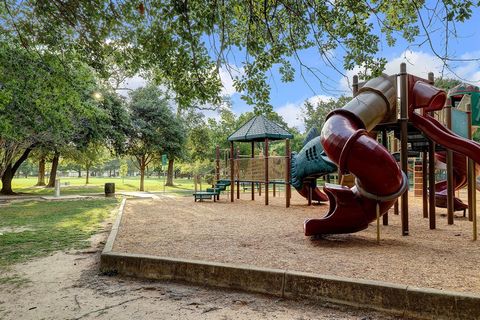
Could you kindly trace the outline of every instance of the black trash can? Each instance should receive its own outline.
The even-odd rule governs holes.
[[[115,195],[115,183],[105,183],[104,188],[105,196],[108,197],[114,197]]]

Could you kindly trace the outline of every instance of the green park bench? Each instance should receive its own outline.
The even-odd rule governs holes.
[[[193,193],[195,202],[198,200],[202,201],[206,199],[211,200],[213,195],[213,198],[214,202],[219,199],[219,198],[221,191],[225,191],[226,187],[230,185],[230,181],[228,180],[219,180],[214,188],[207,188],[206,191],[201,191]]]
[[[201,192],[197,192],[193,193],[195,202],[198,200],[202,201],[206,199],[211,200],[213,195],[213,198],[214,202],[215,202],[219,193],[215,192],[203,191],[199,191]]]

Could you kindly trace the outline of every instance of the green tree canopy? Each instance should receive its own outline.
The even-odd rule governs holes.
[[[305,101],[303,105],[302,119],[306,129],[308,130],[314,127],[321,130],[327,116],[332,110],[336,109],[341,108],[353,98],[342,96],[337,99],[330,99],[326,101],[320,100],[318,102],[314,103],[308,100]]]
[[[462,83],[462,81],[456,79],[448,78],[437,78],[439,79],[435,79],[434,85],[439,88],[443,89],[447,91],[452,88]]]
[[[143,185],[145,169],[153,160],[157,159],[163,154],[167,154],[171,156],[177,155],[181,153],[185,139],[185,134],[183,126],[169,107],[169,101],[165,96],[164,92],[154,85],[151,84],[146,87],[132,91],[130,95],[131,100],[129,105],[131,120],[131,130],[127,140],[127,153],[135,158],[139,170],[141,175],[140,190],[145,190]]]
[[[429,36],[438,27],[432,20],[447,26],[471,18],[473,8],[479,5],[472,0],[441,0],[437,6],[429,6],[427,2],[406,0],[386,1],[371,0],[301,1],[297,0],[261,1],[230,0],[224,1],[130,0],[120,1],[100,0],[90,1],[76,0],[26,1],[6,0],[0,4],[0,35],[5,39],[13,39],[23,46],[32,50],[47,48],[53,52],[79,52],[88,63],[107,77],[112,63],[128,70],[149,72],[154,79],[168,84],[173,90],[180,105],[189,106],[194,101],[206,102],[219,101],[221,92],[220,67],[229,68],[234,60],[243,71],[234,82],[238,92],[245,92],[243,98],[260,110],[268,110],[270,89],[266,73],[273,67],[278,68],[284,81],[294,81],[294,62],[300,62],[301,68],[307,67],[300,61],[299,54],[303,49],[316,48],[320,56],[328,63],[331,58],[328,53],[339,48],[343,56],[343,67],[348,70],[359,65],[377,75],[383,70],[386,60],[381,54],[379,29],[391,47],[399,36],[410,42],[417,40],[429,44],[432,52],[447,63],[452,57],[440,54]],[[452,35],[447,31],[444,37]]]
[[[23,48],[1,41],[0,46],[0,82],[2,86],[1,94],[0,117],[2,124],[0,128],[0,175],[2,179],[2,193],[12,193],[10,184],[14,174],[23,161],[25,161],[33,148],[39,146],[63,144],[70,143],[78,124],[72,120],[80,117],[89,118],[94,116],[94,105],[84,98],[85,93],[93,88],[95,83],[91,70],[72,56],[68,64],[64,64],[56,55],[46,52],[39,54],[34,54]]]

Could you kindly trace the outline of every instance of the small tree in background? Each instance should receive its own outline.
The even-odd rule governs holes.
[[[351,100],[351,97],[342,96],[337,99],[331,99],[327,101],[323,101],[321,100],[315,103],[308,100],[305,101],[303,106],[302,119],[305,126],[306,130],[308,130],[314,127],[318,129],[322,128],[324,123],[327,116],[332,110],[336,109],[341,108]]]

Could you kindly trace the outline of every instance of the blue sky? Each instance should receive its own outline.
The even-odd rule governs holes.
[[[300,131],[304,130],[300,120],[301,107],[306,98],[315,101],[321,99],[327,99],[344,94],[348,95],[350,91],[347,79],[330,67],[323,64],[316,50],[312,48],[301,53],[302,62],[309,66],[320,68],[324,76],[320,76],[324,86],[314,76],[304,72],[306,81],[301,77],[298,65],[295,65],[297,69],[295,80],[289,83],[282,83],[277,72],[273,69],[270,77],[271,93],[271,103],[279,114],[283,116],[287,123],[292,126],[296,126]],[[435,57],[430,47],[426,44],[420,46],[408,43],[399,36],[395,47],[388,47],[385,42],[383,36],[379,46],[381,50],[378,55],[385,57],[388,61],[385,72],[389,74],[397,73],[400,62],[407,62],[407,72],[426,77],[428,72],[433,71],[437,77],[444,71],[444,76],[455,78],[459,77],[465,81],[480,84],[480,61],[451,62],[449,66],[450,70],[444,68],[442,61]],[[448,53],[451,57],[465,59],[480,58],[480,9],[474,9],[474,13],[471,19],[464,23],[455,24],[457,37],[450,36],[448,48]],[[233,80],[224,68],[220,74],[224,85],[224,94],[230,96],[233,103],[231,110],[237,114],[252,110],[252,106],[248,106],[240,97],[240,93],[236,92],[233,86]],[[438,23],[438,30],[431,35],[436,50],[444,54],[443,29]],[[345,71],[342,66],[342,53],[338,50],[331,53],[333,60],[339,63],[335,66],[343,72],[351,81],[351,77],[358,72],[358,69]],[[136,78],[131,80],[132,87],[143,79]],[[425,38],[419,37],[416,42],[421,43]],[[207,113],[207,116],[215,117],[215,113]],[[241,65],[235,67],[241,70]]]

